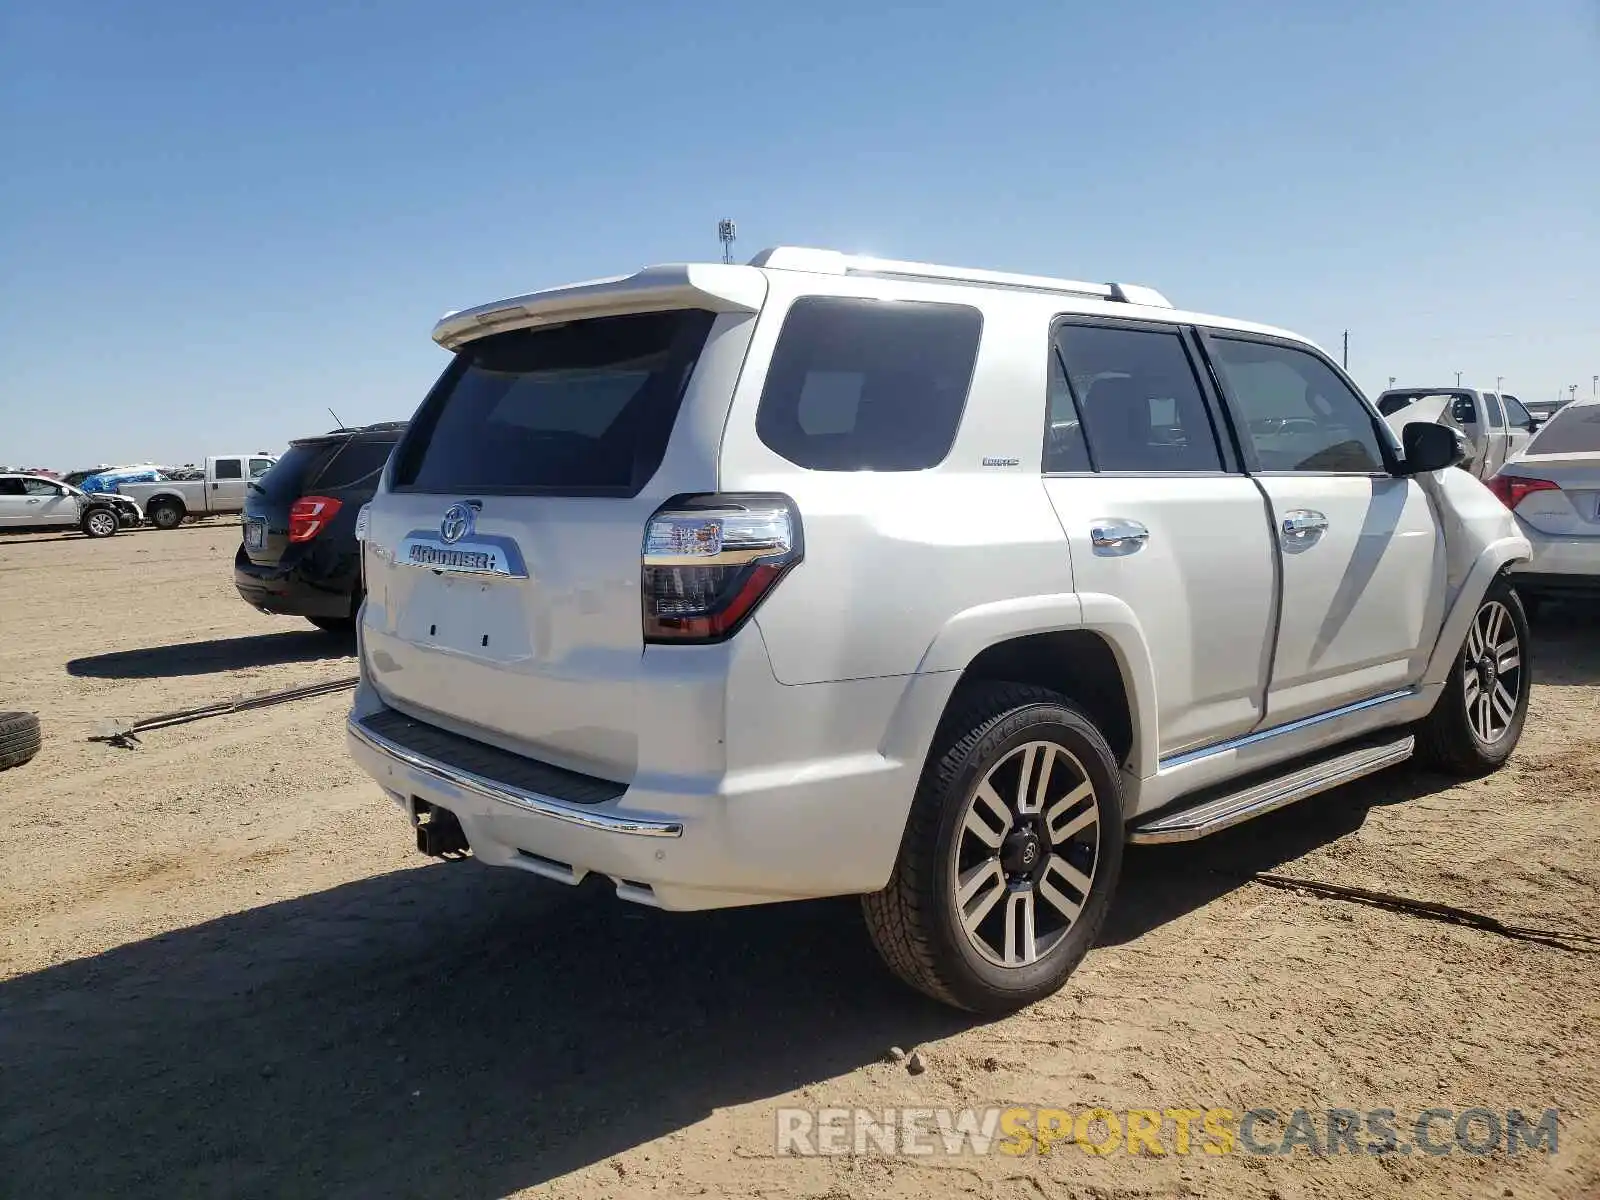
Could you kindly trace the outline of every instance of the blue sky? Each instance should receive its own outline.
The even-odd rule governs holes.
[[[217,450],[272,448],[331,424],[408,417],[445,361],[427,334],[442,311],[545,285],[717,254],[716,219],[737,218],[742,256],[773,243],[806,244],[977,266],[1151,283],[1185,306],[1289,326],[1334,349],[1351,329],[1351,369],[1365,388],[1455,379],[1543,399],[1600,371],[1600,4],[1593,0],[1415,0],[1394,4],[1139,3],[861,4],[419,3],[12,0],[0,18],[0,322],[0,462],[70,468],[102,461],[187,461]]]

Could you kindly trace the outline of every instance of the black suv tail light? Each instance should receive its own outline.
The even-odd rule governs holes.
[[[646,644],[703,644],[723,641],[733,636],[787,572],[803,559],[803,540],[800,517],[792,500],[782,495],[720,494],[675,497],[653,514],[645,531],[642,560],[643,634]]]

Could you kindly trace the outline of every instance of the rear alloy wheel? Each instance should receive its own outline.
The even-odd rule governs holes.
[[[1417,727],[1417,756],[1426,764],[1466,777],[1482,776],[1499,768],[1516,748],[1526,717],[1532,683],[1527,656],[1530,638],[1528,621],[1520,598],[1503,577],[1494,581],[1480,602],[1448,680],[1433,711]]]
[[[157,502],[148,509],[148,517],[150,521],[157,529],[170,530],[177,528],[181,523],[184,517],[184,509],[173,502]]]
[[[862,898],[869,930],[886,963],[911,986],[958,1008],[994,1014],[1012,1011],[1058,991],[1096,939],[1119,873],[1124,841],[1120,779],[1114,756],[1093,722],[1053,692],[1025,685],[986,683],[969,688],[945,724],[918,789],[894,874],[884,891]]]
[[[108,508],[94,508],[85,513],[80,523],[81,531],[89,538],[103,538],[113,536],[120,529],[120,522],[116,513]]]

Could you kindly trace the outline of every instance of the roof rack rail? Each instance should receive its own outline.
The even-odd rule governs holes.
[[[1098,283],[846,254],[833,250],[781,246],[763,250],[748,262],[750,266],[836,275],[857,275],[919,279],[1077,295],[1150,307],[1173,308],[1173,304],[1156,289],[1130,283]]]

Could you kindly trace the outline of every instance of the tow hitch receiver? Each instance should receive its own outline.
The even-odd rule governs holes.
[[[448,810],[420,801],[415,801],[417,822],[415,827],[417,849],[424,854],[434,857],[453,858],[464,856],[471,849],[457,817]]]

